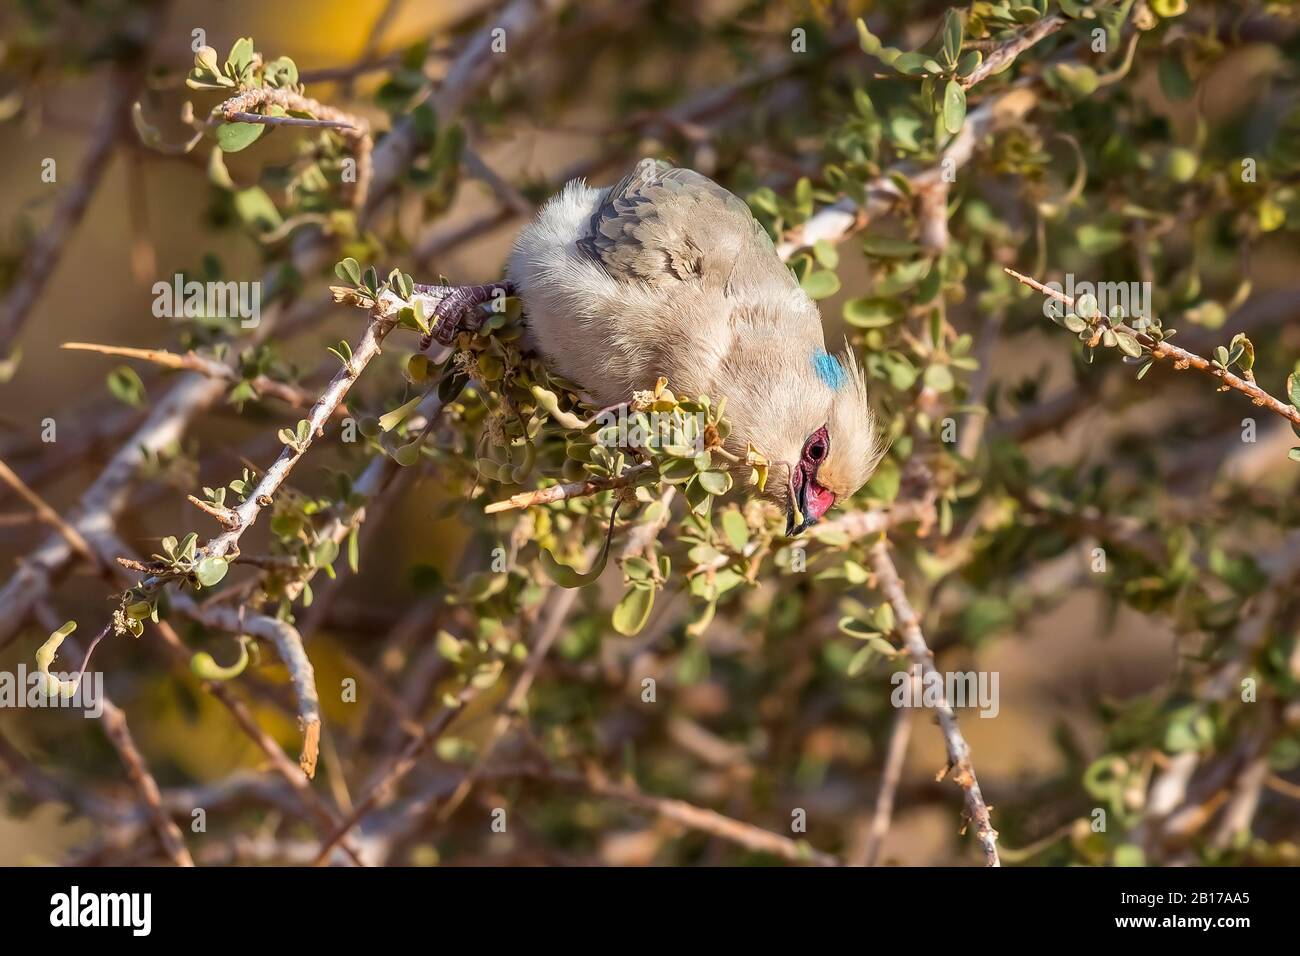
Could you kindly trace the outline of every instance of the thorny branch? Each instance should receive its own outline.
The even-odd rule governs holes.
[[[1217,378],[1221,384],[1221,390],[1233,389],[1249,397],[1254,405],[1265,408],[1300,427],[1300,409],[1280,400],[1263,389],[1255,382],[1241,377],[1201,356],[1175,345],[1165,339],[1158,339],[1121,321],[1107,323],[1110,329],[1133,337],[1152,358],[1171,361],[1175,369],[1193,368]],[[1075,299],[1032,278],[1005,267],[1005,272],[1020,282],[1061,303],[1070,310],[1077,308]]]

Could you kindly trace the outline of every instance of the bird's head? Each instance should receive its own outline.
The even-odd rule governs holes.
[[[787,518],[786,534],[793,537],[820,520],[833,505],[854,495],[871,476],[886,451],[868,396],[864,376],[848,347],[837,357],[819,348],[808,358],[805,368],[798,358],[784,386],[774,391],[783,398],[780,406],[751,424],[754,446],[768,458],[774,470],[765,494],[785,509]]]

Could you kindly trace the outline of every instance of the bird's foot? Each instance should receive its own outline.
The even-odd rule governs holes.
[[[415,292],[442,296],[434,309],[432,330],[421,340],[421,351],[425,350],[435,341],[445,346],[450,346],[460,332],[476,333],[481,327],[485,318],[481,306],[490,302],[501,301],[514,294],[513,286],[509,281],[470,286],[457,286],[415,285]]]

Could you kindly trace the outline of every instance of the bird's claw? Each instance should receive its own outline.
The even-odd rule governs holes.
[[[513,291],[509,283],[490,283],[476,286],[438,287],[426,287],[423,291],[437,290],[445,293],[434,308],[432,329],[421,339],[421,351],[429,348],[435,341],[444,346],[451,346],[460,332],[477,333],[485,320],[481,306],[492,300],[500,293],[511,295]]]

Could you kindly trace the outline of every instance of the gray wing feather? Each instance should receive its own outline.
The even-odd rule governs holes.
[[[665,285],[691,281],[720,286],[728,293],[738,273],[751,283],[775,281],[788,286],[796,281],[775,252],[772,242],[743,201],[702,174],[652,159],[644,159],[608,192],[592,214],[586,235],[577,240],[579,249],[617,279]]]

